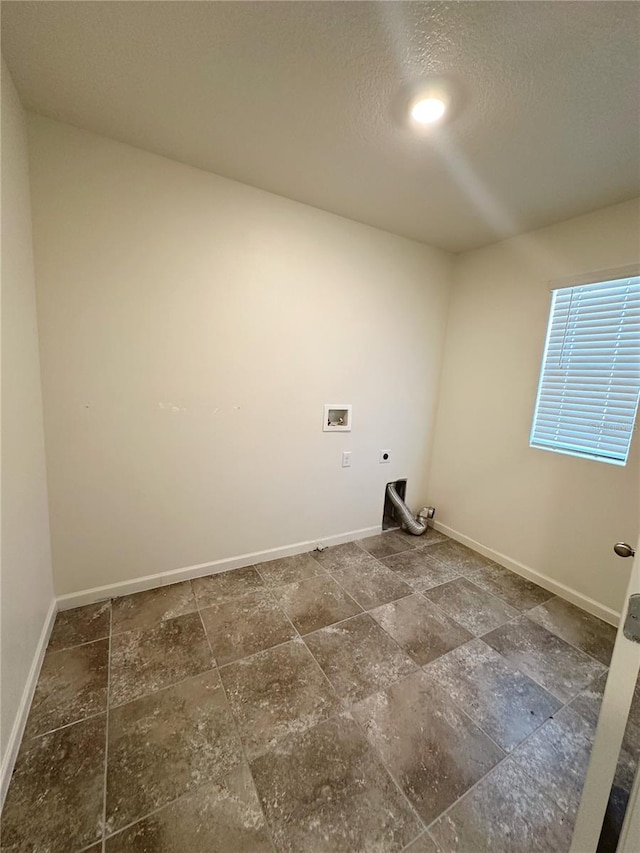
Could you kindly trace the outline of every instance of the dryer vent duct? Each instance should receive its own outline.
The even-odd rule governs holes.
[[[386,489],[386,496],[393,506],[396,519],[401,523],[402,527],[410,533],[417,536],[422,535],[426,532],[428,519],[434,517],[435,513],[435,509],[431,507],[423,508],[420,512],[417,518],[413,516],[408,506],[398,492],[394,483],[388,483]]]

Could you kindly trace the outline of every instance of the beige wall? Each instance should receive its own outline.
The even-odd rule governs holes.
[[[451,258],[445,253],[43,118],[30,119],[30,149],[55,587],[62,594],[197,564],[380,525],[385,482],[407,475],[410,500],[416,507],[427,499],[426,479],[448,299]],[[333,402],[354,404],[351,434],[322,433],[322,405]],[[341,451],[352,450],[352,468],[341,469]],[[379,450],[392,451],[392,464],[379,465]]]
[[[615,540],[636,541],[639,524],[640,443],[636,433],[626,468],[533,449],[528,444],[550,301],[550,280],[633,264],[640,260],[640,216],[637,202],[629,202],[457,257],[429,489],[440,521],[455,531],[617,612],[621,606],[630,567],[611,553]]]
[[[2,146],[1,199],[2,209],[1,430],[1,602],[0,661],[1,675],[0,738],[3,787],[8,781],[12,749],[17,746],[16,733],[12,736],[30,671],[38,652],[38,645],[53,598],[38,344],[37,333],[25,117],[9,74],[3,64],[2,71]]]

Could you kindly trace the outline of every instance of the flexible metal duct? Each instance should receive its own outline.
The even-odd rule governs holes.
[[[406,504],[400,496],[392,483],[387,484],[387,493],[396,510],[403,527],[410,533],[418,536],[424,534],[427,529],[427,523],[415,518]]]

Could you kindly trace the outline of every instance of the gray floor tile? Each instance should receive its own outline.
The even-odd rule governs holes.
[[[192,580],[192,586],[199,607],[205,607],[221,603],[260,589],[264,588],[264,583],[257,570],[253,567],[245,567],[215,574]]]
[[[616,635],[616,629],[612,626],[558,597],[554,597],[533,609],[527,614],[529,618],[537,622],[569,643],[585,652],[607,666],[610,662]]]
[[[594,734],[597,725],[608,674],[608,670],[600,676],[584,690],[569,704],[568,708],[580,715]],[[622,771],[625,764],[637,764],[640,758],[640,678],[635,689],[623,740],[623,747],[618,769]]]
[[[379,559],[417,547],[419,543],[419,537],[409,538],[396,531],[391,531],[358,540],[358,544],[374,557]]]
[[[578,695],[570,704],[571,708],[582,716],[595,731],[608,675],[608,670],[601,675]],[[639,677],[634,693],[623,742],[624,748],[636,759],[640,758],[640,679]]]
[[[442,853],[567,853],[570,846],[573,827],[558,805],[546,796],[541,786],[512,761],[508,760],[495,769],[445,815],[429,828]]]
[[[330,575],[326,574],[272,589],[273,595],[301,634],[305,634],[347,618],[362,611],[360,607]]]
[[[159,623],[155,627],[134,630],[112,637],[110,700],[111,706],[123,703],[168,686],[185,678],[205,671],[214,665],[208,641],[198,613],[192,613]]]
[[[106,853],[197,853],[272,853],[273,849],[249,768],[244,763],[217,782],[207,783],[196,790],[106,840]]]
[[[57,651],[108,637],[110,632],[110,619],[111,601],[105,601],[77,608],[58,612],[47,648],[49,652]]]
[[[494,561],[453,540],[448,541],[436,544],[430,548],[430,554],[455,571],[459,574],[467,576],[482,568],[494,565]]]
[[[426,672],[441,685],[456,703],[504,750],[510,751],[561,708],[561,702],[517,669],[510,665],[508,661],[480,639],[471,642],[442,657],[426,668]]]
[[[2,814],[2,830],[0,848],[4,853],[33,853],[37,851],[73,851],[82,849],[101,837],[102,828],[106,715],[101,715],[75,724],[43,736],[24,741],[20,750]]]
[[[367,613],[305,636],[305,642],[339,695],[347,702],[354,702],[375,691],[382,689],[416,669],[416,664],[380,627]]]
[[[112,605],[112,630],[114,634],[138,628],[149,627],[167,619],[187,614],[196,610],[196,603],[190,582],[186,581],[157,588],[114,599]]]
[[[333,571],[332,576],[354,599],[362,608],[369,609],[412,593],[413,589],[396,574],[380,563],[375,560],[375,564],[369,567],[356,567]]]
[[[400,852],[420,831],[421,825],[352,720],[339,716],[282,742],[276,750],[252,762],[251,767],[257,787],[277,849],[287,853],[361,851]]]
[[[109,640],[105,639],[45,655],[26,726],[25,737],[32,737],[106,711],[107,697]]]
[[[164,853],[273,850],[272,834],[280,851],[361,851],[426,853],[566,853],[605,684],[614,629],[500,566],[483,564],[483,558],[432,531],[419,539],[399,530],[366,540],[217,575],[60,613],[55,624],[4,811],[1,852],[101,853],[109,634],[112,650],[106,853]],[[616,802],[627,799],[640,755],[640,689],[638,685],[615,778]],[[305,639],[299,639],[279,601],[287,608]],[[259,799],[245,757],[259,781]],[[427,832],[407,800],[429,825]],[[216,670],[210,643],[222,668]]]
[[[332,572],[335,570],[371,565],[372,556],[358,544],[353,542],[331,547],[319,552],[315,552],[315,558],[326,571]]]
[[[312,577],[323,574],[324,570],[311,553],[304,553],[259,564],[255,567],[266,584],[270,586],[278,586],[296,582]]]
[[[267,592],[258,591],[224,603],[201,610],[201,616],[218,666],[223,665],[287,641],[297,635],[284,612]]]
[[[448,536],[430,526],[424,534],[416,536],[402,529],[394,531],[397,535],[409,542],[414,547],[422,547],[450,540]]]
[[[222,668],[220,674],[248,756],[251,759],[272,748],[287,735],[311,727],[337,711],[340,706],[339,699],[331,688],[318,665],[302,642],[298,640],[277,647]]]
[[[508,621],[518,616],[519,612],[503,601],[479,587],[466,578],[461,577],[431,589],[425,590],[424,594],[432,601],[473,634],[479,636],[498,627]]]
[[[383,559],[384,564],[399,575],[402,579],[413,587],[417,591],[423,591],[444,583],[458,576],[457,570],[444,564],[430,554],[433,547],[414,549]]]
[[[502,759],[504,753],[452,702],[447,694],[422,670],[382,692],[377,693],[353,707],[353,714],[387,767],[425,823],[430,823]]]
[[[516,667],[535,680],[563,702],[568,702],[605,670],[604,666],[539,625],[531,621],[525,615],[486,635],[483,639]]]
[[[578,807],[592,746],[593,731],[589,724],[578,714],[569,708],[564,708],[548,721],[513,753],[513,758],[529,775],[533,776],[546,793],[563,811],[575,814]]]
[[[471,580],[477,585],[507,602],[511,606],[519,610],[527,610],[553,597],[552,593],[499,565],[492,565],[474,572],[470,576]]]
[[[570,707],[584,718],[594,730],[597,725],[601,705],[608,676],[608,670],[600,675],[577,695],[571,702]]]
[[[109,735],[107,789],[107,830],[112,833],[204,783],[217,780],[242,762],[242,750],[230,710],[216,673],[209,672],[111,710],[109,717]]]
[[[409,655],[419,665],[424,665],[472,639],[472,635],[430,601],[419,594],[415,594],[377,608],[371,611],[371,615],[379,624]]]

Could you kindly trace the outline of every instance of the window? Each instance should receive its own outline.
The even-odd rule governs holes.
[[[530,439],[530,446],[622,465],[626,465],[640,393],[640,275],[553,290],[547,335]]]

